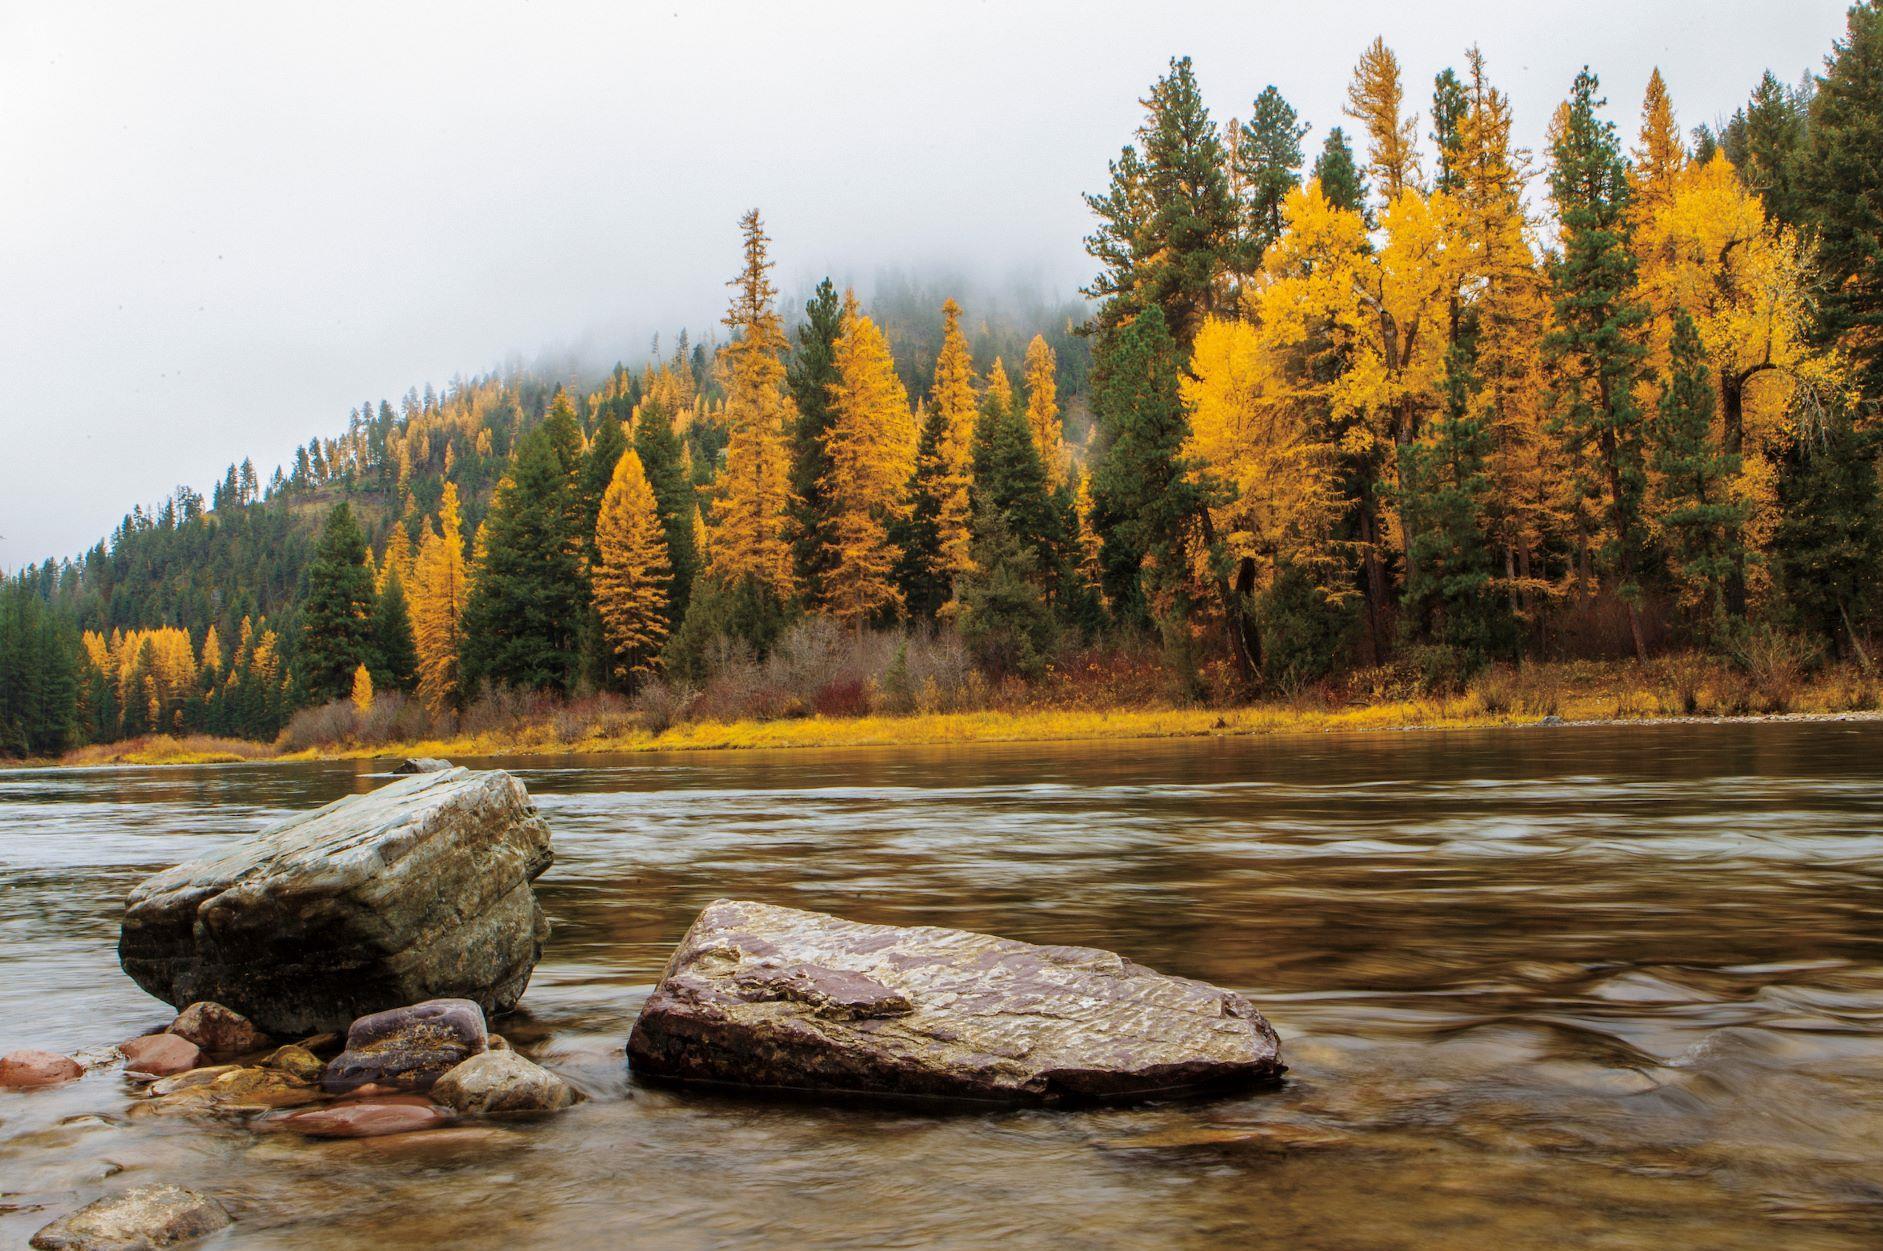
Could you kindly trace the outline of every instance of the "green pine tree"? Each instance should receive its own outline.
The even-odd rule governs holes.
[[[916,464],[909,487],[910,510],[891,526],[890,537],[899,554],[893,577],[904,598],[904,609],[913,621],[932,622],[940,608],[952,598],[953,587],[945,561],[942,542],[941,516],[946,484],[940,480],[945,466],[938,450],[945,435],[944,416],[938,408],[927,409],[919,431]]]
[[[1366,209],[1367,190],[1364,177],[1355,160],[1353,152],[1341,127],[1330,128],[1313,168],[1313,177],[1319,182],[1323,195],[1336,207],[1357,213],[1364,213]]]
[[[651,400],[643,405],[634,430],[634,446],[655,496],[656,509],[666,535],[672,577],[668,592],[669,627],[677,627],[684,618],[702,558],[696,547],[694,524],[699,515],[696,489],[686,471],[682,441],[673,424],[673,413],[664,405]]]
[[[1463,185],[1463,175],[1460,169],[1461,154],[1457,151],[1460,126],[1468,112],[1469,104],[1464,86],[1452,69],[1448,67],[1435,76],[1432,104],[1433,139],[1438,155],[1435,189],[1451,193],[1457,192]]]
[[[832,421],[831,388],[839,379],[834,355],[842,319],[842,300],[830,278],[824,278],[805,307],[805,320],[797,329],[798,345],[788,364],[787,379],[797,409],[797,422],[791,433],[791,478],[793,497],[790,505],[793,557],[801,585],[822,586],[830,563],[839,545],[832,535],[832,508],[823,486],[831,465],[825,450],[825,437]]]
[[[372,574],[366,566],[367,545],[348,504],[341,500],[328,514],[306,577],[307,590],[300,617],[300,632],[295,665],[305,699],[316,704],[346,698],[351,693],[354,671],[373,657],[372,619],[375,599]]]
[[[1304,155],[1300,143],[1309,128],[1272,84],[1255,99],[1250,121],[1240,130],[1231,158],[1241,201],[1241,233],[1236,268],[1239,273],[1252,274],[1259,268],[1264,254],[1283,231],[1283,205],[1288,194],[1299,186]]]
[[[523,688],[568,690],[573,686],[580,662],[578,630],[587,606],[580,568],[581,537],[572,524],[570,476],[560,460],[552,430],[545,424],[525,435],[518,447],[509,488],[500,492],[484,524],[485,555],[465,605],[462,657],[463,679],[468,690],[486,682]]]
[[[1694,608],[1696,630],[1703,639],[1716,640],[1722,636],[1728,618],[1728,585],[1746,558],[1740,534],[1748,513],[1744,503],[1733,498],[1730,484],[1740,471],[1740,457],[1720,449],[1714,435],[1715,400],[1707,357],[1692,318],[1682,309],[1675,315],[1671,365],[1652,429],[1650,468],[1654,471],[1657,512],[1670,566],[1682,585],[1683,599]]]
[[[1041,571],[1033,548],[1019,540],[1000,511],[990,505],[977,509],[972,525],[974,570],[963,577],[960,591],[962,635],[982,669],[993,676],[1037,677],[1050,657],[1055,637],[1055,621],[1040,587]]]
[[[1883,185],[1883,3],[1865,0],[1848,10],[1846,37],[1838,43],[1810,108],[1808,144],[1799,173],[1801,214],[1818,232],[1819,281],[1823,291],[1822,320],[1824,335],[1841,345],[1852,361],[1862,393],[1874,403],[1883,393],[1883,199],[1877,192]]]
[[[1878,460],[1883,441],[1874,426],[1861,425],[1847,412],[1837,411],[1795,442],[1781,466],[1779,482],[1780,519],[1773,543],[1780,581],[1793,618],[1806,632],[1833,645],[1843,655],[1869,659],[1864,643],[1883,623],[1883,518],[1883,485],[1879,481]]]
[[[1599,117],[1598,79],[1585,68],[1577,76],[1553,146],[1550,184],[1563,234],[1562,251],[1548,267],[1558,327],[1545,338],[1545,349],[1563,382],[1557,393],[1554,425],[1580,472],[1578,486],[1583,497],[1598,504],[1602,527],[1597,562],[1626,606],[1637,659],[1646,659],[1646,644],[1639,613],[1640,581],[1647,555],[1643,503],[1647,483],[1643,423],[1633,394],[1644,350],[1635,331],[1648,315],[1636,292],[1635,261],[1629,245],[1626,211],[1629,184],[1615,125]]]
[[[376,663],[369,666],[375,690],[383,693],[389,691],[412,692],[416,687],[418,656],[406,597],[400,575],[395,569],[389,575],[378,596],[373,620],[374,655]]]

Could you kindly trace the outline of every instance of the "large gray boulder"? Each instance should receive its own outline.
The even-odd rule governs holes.
[[[777,1088],[1034,1104],[1123,1100],[1218,1090],[1271,1081],[1283,1072],[1276,1032],[1242,996],[1201,982],[1163,975],[1098,949],[1033,944],[950,929],[875,925],[752,902],[721,900],[709,905],[690,928],[633,1028],[627,1050],[636,1076]]]
[[[493,1015],[514,1006],[528,982],[549,927],[530,884],[552,863],[550,833],[521,783],[505,772],[456,768],[414,775],[286,821],[224,851],[169,869],[142,882],[128,896],[118,948],[124,969],[145,990],[178,1007],[209,999],[238,1011],[267,1033],[290,1036],[343,1028],[362,1015],[434,998],[465,998]]]

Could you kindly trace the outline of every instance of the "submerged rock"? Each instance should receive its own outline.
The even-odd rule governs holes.
[[[32,1238],[29,1245],[42,1251],[146,1251],[150,1248],[171,1246],[204,1236],[232,1224],[232,1217],[218,1200],[173,1185],[147,1185],[99,1200],[43,1227]]]
[[[964,931],[873,925],[758,903],[718,900],[690,928],[635,1025],[627,1048],[635,1075],[767,1087],[1034,1103],[1141,1098],[1244,1086],[1275,1079],[1283,1072],[1275,1031],[1242,996],[1201,982],[1160,974],[1098,949],[1037,945]]]
[[[385,1098],[358,1100],[292,1113],[276,1122],[279,1126],[310,1137],[361,1138],[433,1129],[450,1122],[451,1114],[447,1109],[418,1098],[393,1096]]]
[[[202,1050],[194,1043],[178,1035],[167,1033],[140,1036],[119,1045],[119,1050],[124,1054],[127,1070],[156,1077],[166,1077],[200,1067],[203,1057]]]
[[[439,1078],[431,1092],[432,1098],[462,1114],[483,1115],[555,1111],[570,1106],[576,1099],[575,1091],[560,1077],[514,1052],[506,1049],[472,1056]]]
[[[182,1037],[194,1043],[206,1053],[216,1056],[244,1055],[267,1047],[270,1041],[248,1018],[216,1002],[200,1001],[185,1008],[165,1032]]]
[[[345,1093],[368,1085],[379,1090],[422,1091],[471,1056],[486,1052],[487,1040],[484,1016],[476,1003],[462,999],[439,999],[361,1017],[349,1029],[346,1049],[326,1065],[321,1084],[330,1093]]]
[[[80,1077],[85,1070],[81,1065],[67,1055],[29,1048],[14,1051],[0,1057],[0,1089],[27,1089],[57,1085]]]
[[[522,995],[548,927],[530,884],[551,864],[550,834],[521,783],[505,772],[451,769],[412,776],[286,821],[228,850],[172,868],[143,881],[128,897],[118,949],[125,971],[147,991],[176,1005],[209,999],[242,1013],[264,1032],[288,1036],[341,1028],[363,1014],[442,996],[468,997],[489,1012],[505,1011]]]

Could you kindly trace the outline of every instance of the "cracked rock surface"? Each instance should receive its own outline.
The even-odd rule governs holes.
[[[824,1092],[949,1098],[1027,1104],[1124,1100],[1198,1093],[1272,1081],[1283,1072],[1276,1032],[1241,995],[1195,980],[1163,975],[1101,949],[1033,944],[965,931],[870,924],[754,902],[717,900],[690,927],[634,1026],[627,1050],[637,1076]]]

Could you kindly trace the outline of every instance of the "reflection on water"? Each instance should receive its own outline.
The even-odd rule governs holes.
[[[1299,1247],[1871,1247],[1883,1228],[1883,724],[1832,723],[1596,729],[986,748],[515,761],[555,830],[557,865],[538,883],[557,929],[508,1037],[595,1096],[550,1122],[331,1144],[137,1114],[114,1074],[31,1095],[0,1095],[0,1242],[18,1246],[43,1221],[110,1188],[161,1180],[197,1185],[229,1200],[241,1219],[225,1246],[1178,1247],[1280,1239]],[[885,922],[957,925],[1038,941],[1092,944],[1246,992],[1279,1027],[1292,1073],[1281,1091],[1206,1103],[1121,1110],[947,1115],[768,1103],[630,1087],[619,1050],[641,1001],[697,908],[728,894]],[[0,1048],[107,1044],[167,1018],[116,969],[119,899],[140,876],[380,778],[348,765],[0,772]]]

